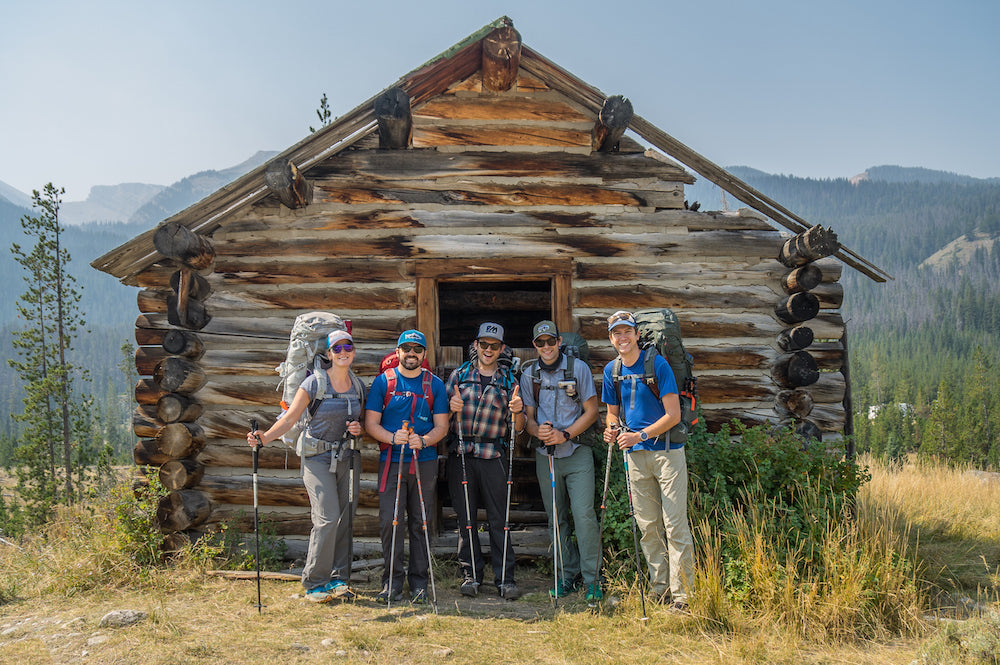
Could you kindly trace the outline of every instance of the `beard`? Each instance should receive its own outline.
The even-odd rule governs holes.
[[[405,355],[400,363],[403,368],[407,370],[412,370],[416,369],[420,366],[421,362],[419,356],[409,355]]]

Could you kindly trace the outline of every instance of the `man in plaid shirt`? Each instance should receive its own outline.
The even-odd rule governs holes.
[[[508,369],[499,367],[498,361],[504,348],[502,325],[487,322],[481,325],[475,342],[476,360],[465,364],[452,372],[446,384],[451,410],[455,415],[453,428],[461,441],[450,454],[448,464],[449,492],[459,520],[459,561],[463,579],[460,592],[474,598],[483,579],[483,557],[478,536],[477,512],[481,506],[485,509],[490,528],[490,550],[495,585],[501,597],[514,601],[520,594],[514,580],[514,552],[508,538],[504,557],[505,536],[507,463],[501,450],[510,444],[512,416],[515,430],[519,432],[524,428],[523,404],[514,379]],[[468,494],[468,515],[465,497],[466,490]]]

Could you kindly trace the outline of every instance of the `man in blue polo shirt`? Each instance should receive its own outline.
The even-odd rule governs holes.
[[[448,433],[449,405],[444,383],[421,366],[426,350],[425,336],[415,329],[401,333],[397,343],[398,366],[389,368],[374,379],[366,402],[365,427],[368,434],[380,443],[379,482],[379,514],[383,556],[386,563],[383,570],[383,588],[376,598],[384,603],[401,600],[405,570],[403,564],[403,533],[398,533],[393,544],[393,513],[398,510],[398,523],[408,525],[410,548],[408,581],[413,603],[426,603],[430,560],[422,533],[421,499],[429,513],[434,511],[438,461],[437,445]],[[415,454],[424,495],[420,496],[412,461]],[[397,506],[397,476],[400,480]],[[399,464],[404,465],[399,474]]]
[[[608,363],[603,374],[602,400],[607,406],[607,425],[603,438],[609,445],[615,442],[628,457],[628,473],[636,522],[642,534],[641,546],[648,564],[652,593],[662,602],[669,602],[672,610],[686,611],[694,573],[693,543],[687,516],[687,468],[683,444],[671,444],[668,431],[679,422],[681,414],[675,378],[667,360],[657,355],[653,363],[659,394],[654,396],[652,387],[643,380],[645,354],[655,351],[640,348],[635,318],[630,312],[620,311],[608,318],[609,338],[621,358],[621,378],[616,384],[613,378],[614,361]]]

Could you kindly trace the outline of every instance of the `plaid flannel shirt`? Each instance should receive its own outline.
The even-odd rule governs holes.
[[[485,459],[494,459],[502,456],[495,442],[500,439],[509,436],[511,416],[508,405],[514,384],[509,387],[504,386],[500,369],[493,375],[490,382],[484,387],[481,381],[481,375],[478,368],[474,367],[469,370],[468,376],[459,382],[458,370],[452,371],[445,388],[449,397],[454,393],[454,389],[457,384],[463,401],[463,409],[460,414],[462,438],[465,444],[458,452],[470,453],[475,457]],[[476,442],[477,438],[484,441]]]

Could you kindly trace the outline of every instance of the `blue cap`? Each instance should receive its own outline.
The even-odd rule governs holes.
[[[397,347],[398,347],[405,343],[413,343],[421,345],[426,349],[427,347],[426,339],[423,333],[415,329],[411,329],[403,332],[399,337],[397,341]]]

